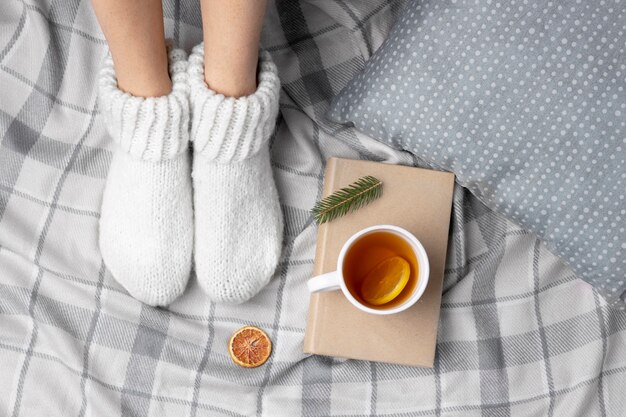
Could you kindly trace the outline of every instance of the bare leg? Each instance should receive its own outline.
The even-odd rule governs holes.
[[[256,73],[261,29],[266,7],[266,0],[202,0],[201,4],[204,36],[205,60],[205,81],[210,88],[227,96],[239,97],[253,93],[256,89]]]
[[[112,140],[116,145],[111,161],[103,194],[99,230],[99,245],[102,258],[111,274],[134,298],[153,306],[166,306],[182,294],[187,284],[192,264],[193,234],[193,218],[190,155],[188,151],[189,139],[189,113],[186,52],[172,48],[168,53],[165,42],[161,0],[92,0],[95,11],[108,42],[112,58],[105,59],[98,80],[99,97],[102,119]]]
[[[281,255],[283,231],[283,218],[270,160],[269,142],[275,123],[279,105],[280,85],[277,70],[269,53],[265,52],[259,56],[259,42],[266,0],[201,0],[204,34],[204,46],[195,47],[189,59],[190,102],[192,118],[194,211],[195,243],[195,270],[199,285],[214,302],[242,303],[254,296],[271,280]],[[224,95],[215,95],[214,90]]]
[[[160,0],[92,0],[93,6],[102,29],[108,42],[114,63],[119,88],[133,95],[142,97],[161,96],[171,93],[172,85],[168,72],[168,63],[164,35],[163,12]]]

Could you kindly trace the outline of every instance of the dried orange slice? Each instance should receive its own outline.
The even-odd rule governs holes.
[[[411,269],[409,263],[403,258],[399,256],[394,256],[384,260],[378,264],[365,276],[361,289],[361,295],[365,301],[373,305],[382,305],[391,301],[399,295],[405,287],[409,280]]]
[[[250,368],[257,367],[265,363],[271,354],[272,346],[271,341],[265,332],[258,328],[253,326],[246,326],[236,331],[231,337],[229,343],[229,352],[232,360],[237,364],[243,367]]]

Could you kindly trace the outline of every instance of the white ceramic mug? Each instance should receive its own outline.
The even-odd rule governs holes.
[[[398,313],[409,308],[417,302],[423,294],[427,286],[429,277],[429,261],[424,247],[414,235],[408,231],[400,227],[392,225],[376,225],[361,230],[349,238],[343,246],[338,257],[337,270],[311,278],[307,283],[308,288],[311,293],[317,292],[328,291],[341,290],[346,298],[356,307],[365,312],[378,315],[386,315]],[[364,304],[355,298],[347,287],[343,273],[344,260],[346,255],[357,241],[370,233],[385,232],[391,233],[403,239],[412,249],[417,261],[419,267],[418,270],[417,283],[410,297],[403,303],[392,308],[384,309],[385,308],[378,309],[372,308]]]

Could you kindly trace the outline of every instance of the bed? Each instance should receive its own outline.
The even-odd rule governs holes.
[[[436,358],[433,370],[307,355],[301,351],[309,296],[305,284],[312,271],[317,229],[308,212],[320,195],[325,158],[332,156],[425,167],[418,154],[395,150],[349,127],[338,126],[325,117],[331,100],[360,70],[383,41],[401,11],[405,1],[278,1],[269,6],[262,42],[277,63],[282,81],[281,109],[272,146],[272,161],[286,223],[282,259],[271,283],[255,298],[239,307],[209,303],[193,278],[185,294],[167,309],[151,308],[131,298],[106,270],[96,244],[101,197],[113,146],[105,131],[96,100],[95,77],[107,47],[87,0],[10,0],[0,4],[0,377],[0,415],[14,416],[364,416],[622,416],[626,407],[626,313],[610,307],[594,288],[582,281],[533,234],[485,206],[469,190],[457,185],[455,191]],[[231,332],[247,324],[267,330],[275,350],[265,366],[243,370],[231,363],[226,346]],[[197,2],[164,1],[167,35],[188,50],[202,38]]]

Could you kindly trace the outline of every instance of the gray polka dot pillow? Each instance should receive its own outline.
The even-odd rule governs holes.
[[[626,122],[626,1],[600,0],[541,1],[537,0],[435,0],[410,2],[386,41],[367,63],[365,69],[335,98],[328,116],[336,122],[355,125],[357,129],[394,147],[412,152],[438,168],[453,171],[460,182],[489,206],[536,233],[585,280],[596,287],[616,306],[623,308],[626,295],[626,234],[625,170]]]

